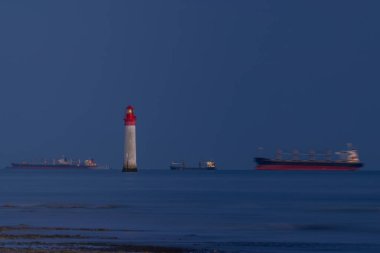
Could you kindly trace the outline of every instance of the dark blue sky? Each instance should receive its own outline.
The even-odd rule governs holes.
[[[123,114],[125,105],[134,104],[138,118],[138,162],[141,169],[156,168],[166,169],[170,160],[181,159],[195,163],[200,159],[213,158],[223,168],[252,168],[252,159],[260,145],[270,154],[278,148],[289,149],[319,150],[344,148],[347,142],[351,142],[359,149],[368,169],[376,169],[379,154],[380,108],[380,58],[379,1],[220,1],[193,0],[109,1],[29,1],[5,0],[0,2],[0,112],[2,116],[0,136],[1,166],[13,161],[59,156],[63,154],[84,158],[91,157],[121,169],[123,146]]]

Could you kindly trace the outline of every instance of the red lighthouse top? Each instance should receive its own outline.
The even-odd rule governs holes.
[[[124,124],[127,126],[128,125],[135,125],[136,123],[136,116],[134,114],[134,109],[133,107],[129,105],[126,109],[125,114],[124,120]]]

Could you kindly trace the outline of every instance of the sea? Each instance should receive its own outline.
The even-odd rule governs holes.
[[[201,252],[260,252],[264,253],[309,252],[380,252],[380,171],[369,170],[336,172],[320,171],[279,171],[231,170],[200,171],[140,170],[136,173],[123,173],[117,170],[32,170],[2,169],[0,173],[0,238],[3,234],[0,246],[23,247],[37,241],[41,245],[59,241],[82,242],[82,241],[182,247]]]

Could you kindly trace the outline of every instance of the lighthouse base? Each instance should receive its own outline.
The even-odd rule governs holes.
[[[137,167],[132,168],[130,167],[127,168],[123,167],[122,172],[137,172]]]

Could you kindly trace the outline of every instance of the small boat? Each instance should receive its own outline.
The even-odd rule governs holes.
[[[170,165],[170,169],[173,170],[215,170],[216,168],[216,163],[213,161],[200,161],[198,165],[198,167],[190,167],[186,166],[184,161],[180,161],[182,162],[172,162]]]

